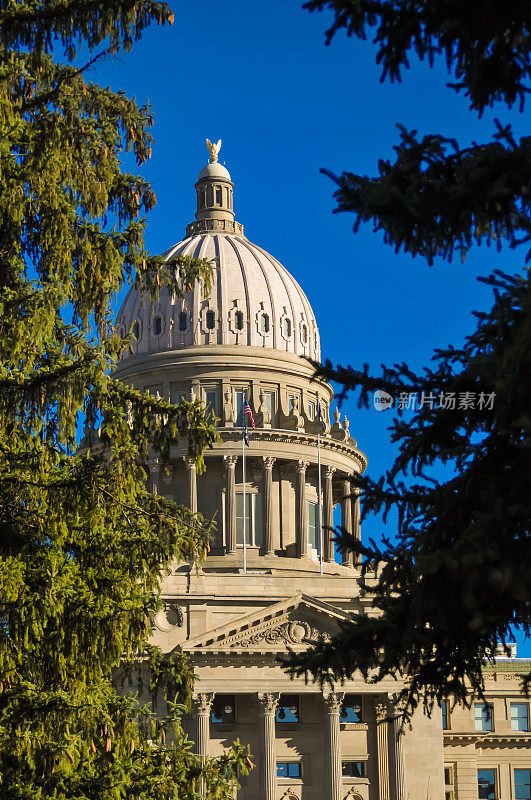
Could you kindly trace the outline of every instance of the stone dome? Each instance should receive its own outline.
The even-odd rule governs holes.
[[[181,299],[171,298],[166,288],[161,290],[159,301],[152,306],[148,301],[143,306],[140,294],[134,288],[129,291],[118,313],[117,324],[124,334],[133,328],[137,341],[133,346],[134,353],[140,355],[199,345],[241,345],[275,349],[316,360],[320,359],[319,335],[315,317],[307,298],[300,286],[279,261],[245,237],[242,225],[234,220],[232,205],[232,184],[229,171],[215,160],[203,168],[196,183],[197,201],[196,221],[187,226],[186,237],[162,254],[169,259],[179,254],[216,261],[210,297],[204,298],[199,283]]]

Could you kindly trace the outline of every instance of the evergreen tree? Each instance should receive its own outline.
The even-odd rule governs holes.
[[[394,395],[396,412],[390,438],[399,444],[399,454],[390,470],[376,481],[368,477],[355,480],[363,495],[364,513],[398,511],[397,540],[363,548],[342,532],[339,544],[361,551],[365,558],[360,590],[374,597],[379,618],[356,617],[331,641],[287,662],[295,674],[311,673],[322,682],[345,679],[358,669],[367,679],[377,681],[386,676],[408,676],[402,698],[407,718],[421,701],[428,711],[447,697],[466,702],[471,689],[483,695],[483,665],[510,636],[513,624],[530,634],[531,432],[531,277],[527,268],[523,275],[511,276],[497,272],[485,281],[494,288],[495,299],[491,312],[477,314],[477,327],[461,347],[435,351],[435,364],[417,375],[403,362],[374,375],[367,368],[333,367],[329,362],[319,369],[320,374],[343,385],[342,395],[354,390],[361,408],[378,388]],[[515,140],[509,127],[498,122],[493,141],[461,149],[456,141],[438,135],[418,136],[402,127],[394,162],[381,160],[376,178],[346,172],[336,177],[338,210],[356,214],[355,229],[366,220],[383,233],[386,243],[432,262],[437,255],[450,260],[456,251],[463,258],[475,240],[512,247],[530,242],[531,137]],[[528,3],[383,0],[313,0],[305,5],[311,10],[331,8],[335,16],[326,41],[342,28],[362,39],[373,29],[384,78],[399,79],[412,51],[431,63],[443,53],[457,81],[451,87],[468,95],[472,110],[479,113],[496,103],[524,105],[531,77],[531,10]],[[408,410],[407,398],[412,394],[427,401],[413,413]],[[437,480],[433,468],[444,464],[446,479]]]
[[[211,798],[232,798],[237,770],[250,767],[247,751],[237,743],[226,755],[203,765],[179,724],[189,704],[194,673],[182,653],[166,658],[148,643],[163,571],[175,559],[201,560],[208,546],[211,525],[193,513],[146,491],[149,458],[158,457],[163,468],[168,461],[170,445],[177,435],[188,437],[190,455],[202,469],[204,449],[217,439],[216,429],[199,401],[174,406],[116,383],[109,375],[121,351],[133,341],[130,331],[123,339],[113,328],[112,301],[125,282],[133,278],[149,303],[163,285],[177,296],[197,279],[208,292],[211,264],[182,256],[166,264],[143,248],[144,215],[156,202],[148,182],[121,169],[122,153],[131,150],[140,166],[151,154],[151,109],[87,80],[85,69],[73,63],[80,44],[96,57],[130,47],[149,23],[173,21],[165,3],[123,0],[1,0],[0,5],[0,795],[7,800],[195,799],[203,781]],[[133,693],[118,694],[112,677],[139,672],[147,677],[158,714]],[[81,449],[75,433],[86,427]]]

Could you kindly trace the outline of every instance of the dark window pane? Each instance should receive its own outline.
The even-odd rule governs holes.
[[[448,710],[447,701],[443,700],[441,705],[442,715],[442,726],[443,730],[447,730],[449,728],[448,721]]]
[[[138,342],[140,335],[140,326],[138,321],[134,321],[136,322],[133,325],[133,334]]]
[[[186,331],[187,327],[187,312],[180,312],[179,317],[179,330],[182,331]]]
[[[511,703],[510,707],[511,713],[511,729],[515,731],[529,731],[528,718],[528,703]]]
[[[276,721],[279,723],[296,723],[300,721],[299,708],[299,699],[297,695],[282,695],[279,702],[276,713]]]
[[[215,326],[215,316],[214,312],[209,310],[206,314],[206,325],[207,329],[213,329]]]
[[[161,334],[162,328],[162,321],[160,316],[156,316],[154,320],[154,334],[157,336]]]
[[[238,310],[235,314],[235,325],[237,330],[243,330],[244,325],[244,321],[243,312],[239,311]]]
[[[215,696],[211,714],[211,720],[213,724],[228,724],[236,722],[235,711],[235,695],[220,695]]]
[[[530,800],[531,796],[531,769],[515,769],[514,772],[515,796],[515,800]]]
[[[360,695],[351,695],[347,694],[344,699],[340,712],[340,722],[345,723],[358,723],[362,721],[362,701]]]
[[[346,777],[350,777],[359,778],[365,777],[365,762],[361,761],[342,761],[342,775]]]
[[[495,770],[482,769],[478,771],[478,796],[479,800],[496,800],[495,789]]]

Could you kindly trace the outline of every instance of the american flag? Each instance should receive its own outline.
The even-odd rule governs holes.
[[[246,424],[246,417],[245,415],[249,415],[251,427],[254,429],[255,427],[255,423],[252,411],[246,399],[245,398],[244,403],[244,425]]]

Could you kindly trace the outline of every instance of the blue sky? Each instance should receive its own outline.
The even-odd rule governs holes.
[[[314,309],[320,329],[323,357],[357,366],[406,361],[416,368],[428,362],[435,347],[460,343],[474,325],[471,310],[490,306],[490,292],[475,279],[497,267],[510,272],[522,269],[525,253],[482,247],[469,254],[465,264],[440,262],[430,268],[423,260],[395,254],[368,225],[354,236],[352,215],[332,215],[334,184],[319,172],[320,167],[375,175],[378,158],[391,158],[398,140],[397,121],[424,134],[437,132],[456,137],[461,145],[488,140],[494,128],[494,116],[512,124],[517,137],[529,131],[529,116],[500,107],[480,119],[468,110],[468,102],[444,86],[449,78],[442,58],[433,70],[411,57],[411,67],[401,84],[380,83],[374,45],[338,34],[329,47],[324,46],[324,32],[331,20],[330,13],[308,14],[297,1],[273,0],[264,5],[234,0],[226,4],[205,0],[200,4],[178,4],[173,27],[153,27],[127,56],[123,54],[96,66],[89,77],[135,96],[140,103],[149,99],[155,115],[153,157],[140,171],[152,184],[159,202],[149,218],[147,245],[157,253],[183,238],[186,223],[193,219],[195,208],[194,180],[207,159],[205,137],[224,140],[219,160],[228,167],[235,183],[235,217],[244,224],[247,237],[276,256],[302,285]],[[393,452],[388,436],[389,412],[359,411],[352,400],[343,406],[350,420],[350,431],[369,458],[369,471],[375,476],[392,464]],[[383,528],[379,520],[367,520],[364,535],[378,537]]]

